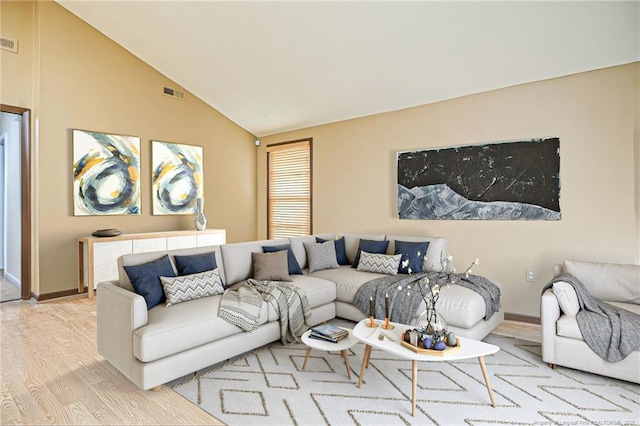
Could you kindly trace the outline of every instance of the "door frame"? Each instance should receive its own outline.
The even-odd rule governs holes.
[[[31,237],[32,233],[31,226],[31,161],[31,123],[30,121],[31,113],[30,109],[8,105],[0,104],[0,112],[4,112],[22,115],[21,132],[20,154],[21,164],[21,275],[20,279],[21,285],[21,296],[23,300],[28,300],[32,297],[31,290]]]

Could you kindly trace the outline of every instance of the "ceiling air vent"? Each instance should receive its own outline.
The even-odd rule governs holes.
[[[0,49],[14,53],[18,54],[18,41],[7,37],[2,36],[0,39]]]
[[[164,94],[180,100],[185,100],[185,93],[181,91],[179,91],[169,87],[164,87],[163,92]]]

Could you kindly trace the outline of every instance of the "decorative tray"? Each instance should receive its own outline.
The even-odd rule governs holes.
[[[443,350],[437,350],[420,348],[412,345],[409,343],[402,341],[400,342],[402,346],[412,351],[417,353],[426,355],[443,356],[450,353],[458,351],[461,347],[459,338],[456,344],[457,345],[452,347],[448,346]]]

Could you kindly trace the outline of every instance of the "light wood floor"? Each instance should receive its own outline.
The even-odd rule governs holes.
[[[142,391],[123,376],[96,352],[96,299],[76,298],[37,304],[32,301],[5,302],[0,305],[0,424],[220,424],[216,419],[165,386],[158,391]],[[540,326],[506,321],[495,332],[531,340],[540,340]]]
[[[0,275],[0,302],[4,302],[21,299],[21,293],[20,288],[3,276]]]

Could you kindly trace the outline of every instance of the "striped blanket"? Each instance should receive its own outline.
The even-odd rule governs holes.
[[[271,304],[279,315],[281,331],[281,340],[283,344],[297,343],[301,341],[300,336],[308,329],[306,322],[311,314],[310,306],[306,295],[303,290],[289,282],[269,281],[259,281],[250,278],[242,285],[234,289],[227,289],[221,299],[218,316],[230,323],[238,326],[246,331],[253,331],[258,327],[262,303],[265,301]]]

